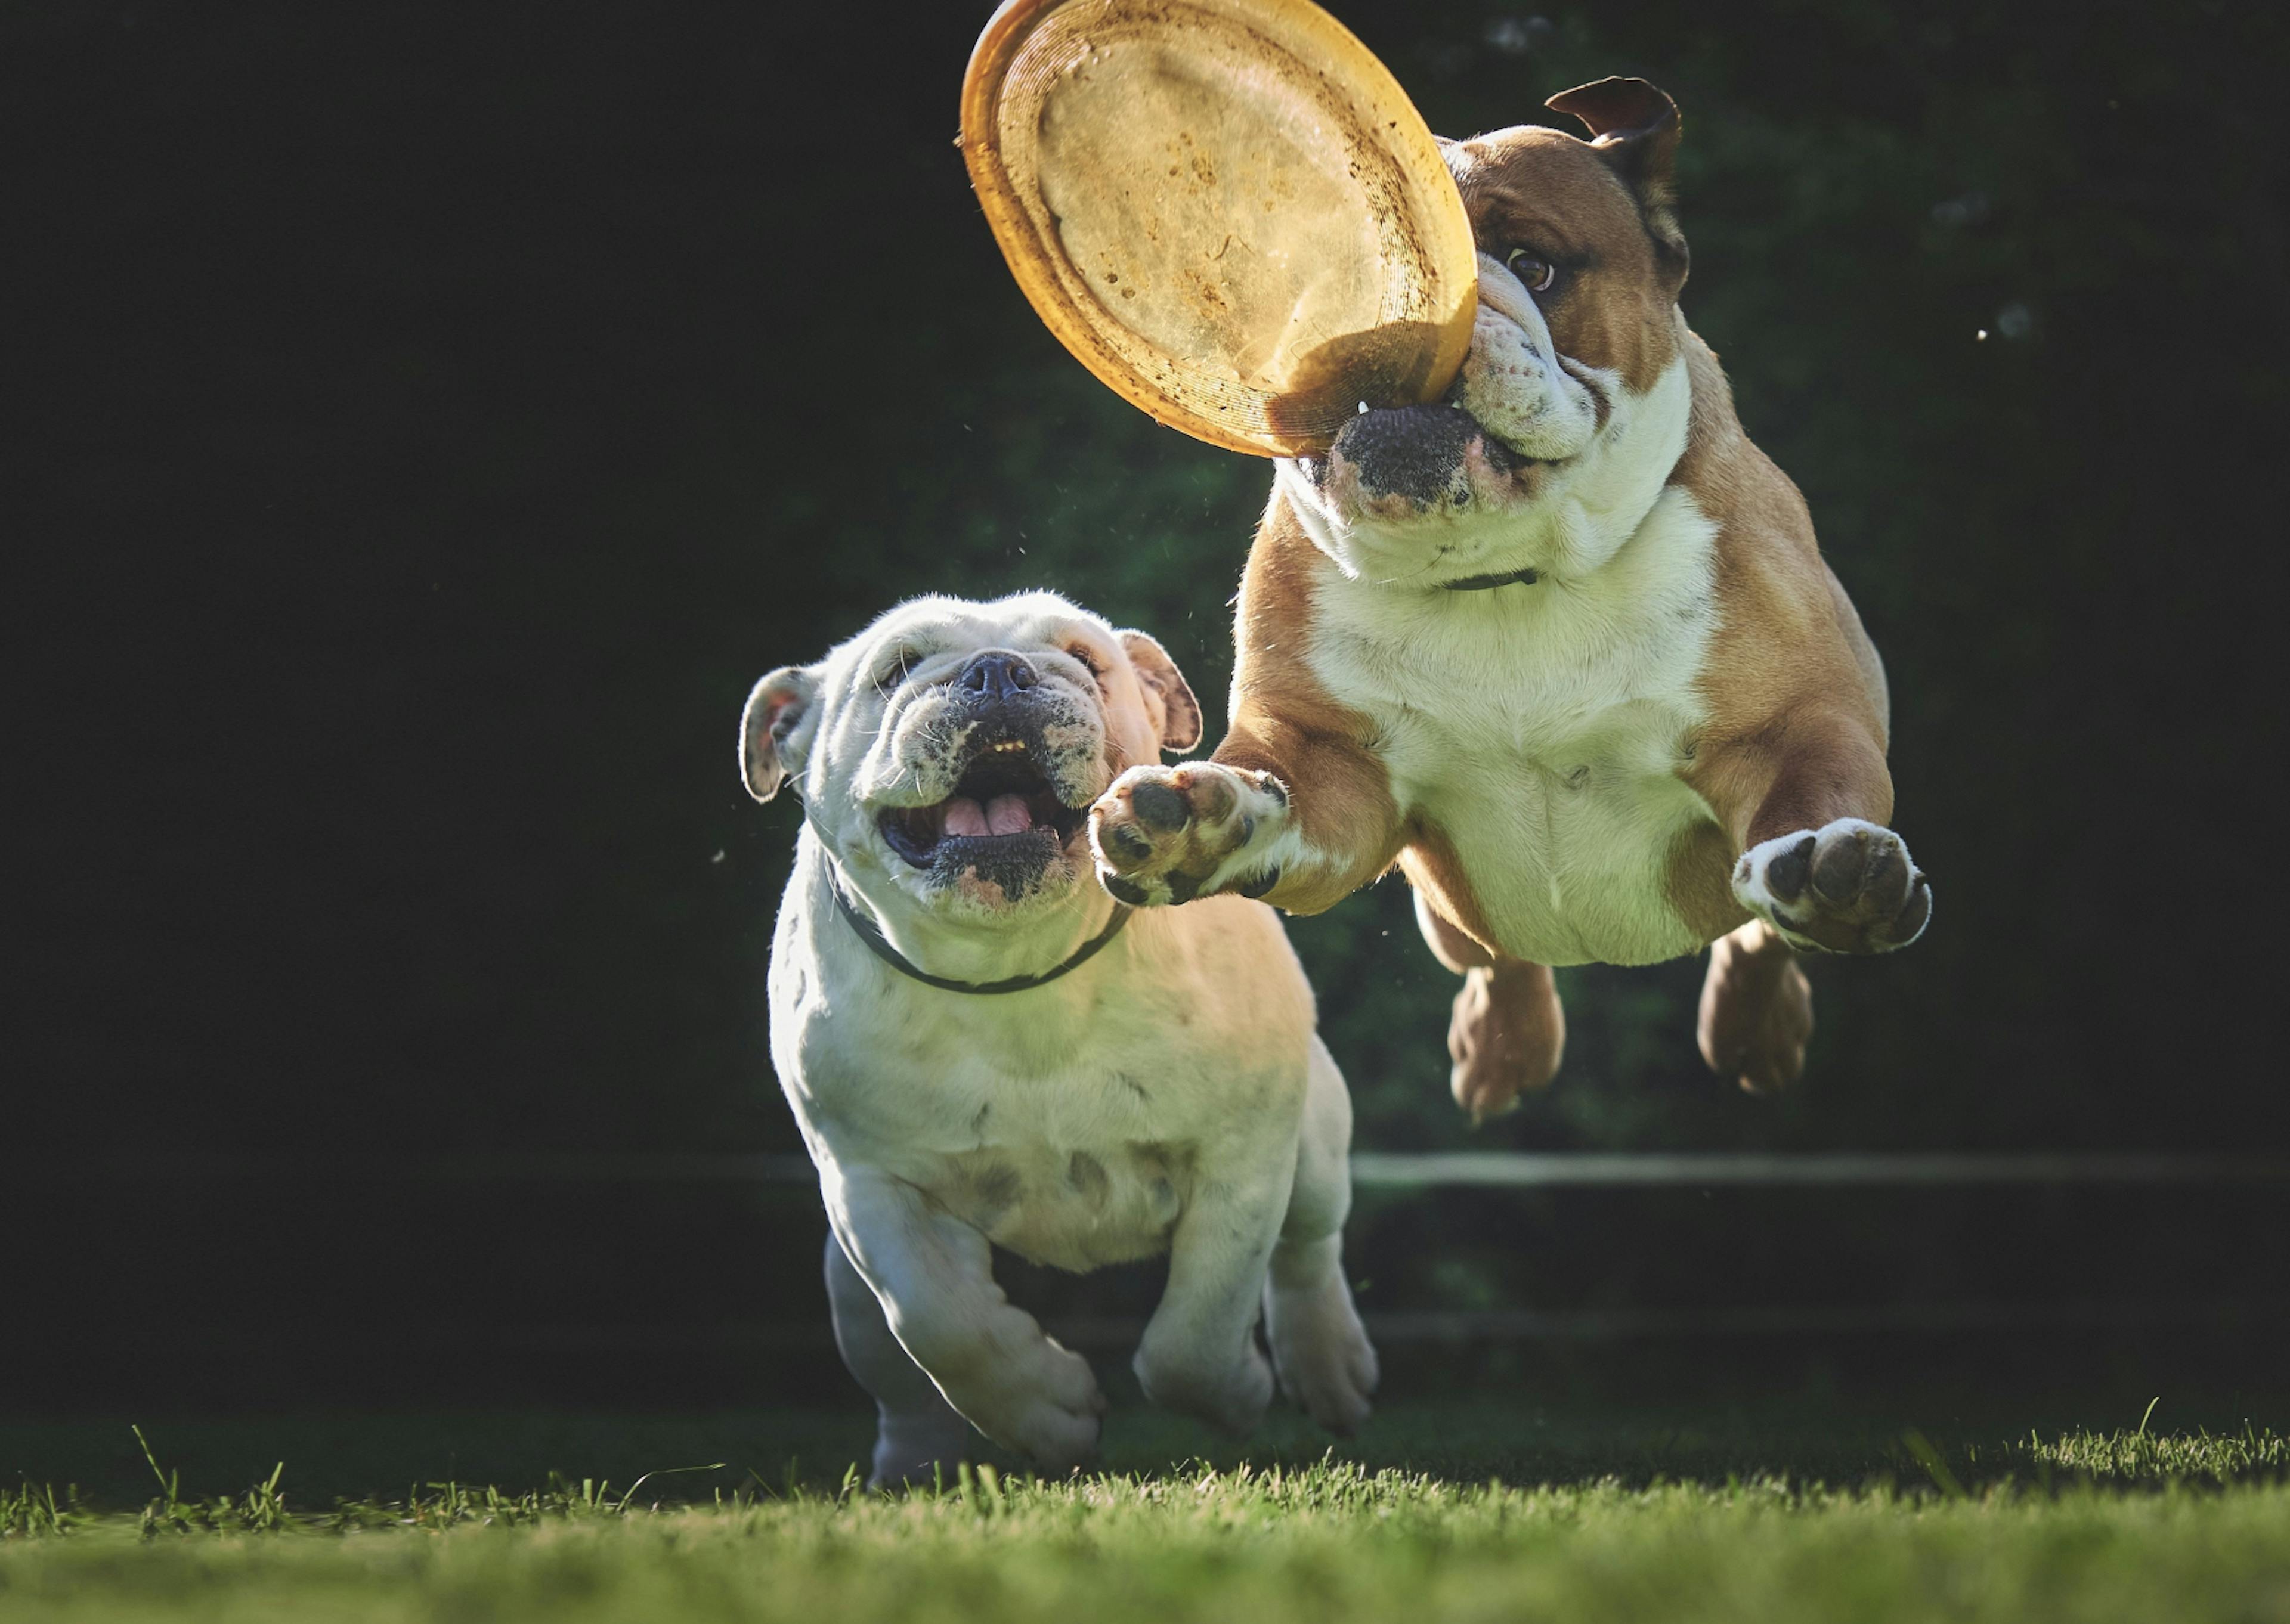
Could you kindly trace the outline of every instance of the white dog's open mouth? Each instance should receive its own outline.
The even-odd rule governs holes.
[[[934,804],[886,809],[878,815],[878,826],[888,846],[917,868],[999,868],[1033,857],[1036,866],[1068,843],[1085,821],[1086,807],[1067,807],[1036,758],[1033,748],[1022,739],[1004,739],[982,748],[964,771],[954,793]]]

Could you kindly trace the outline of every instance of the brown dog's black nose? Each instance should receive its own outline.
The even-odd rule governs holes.
[[[1024,658],[1006,652],[992,651],[978,654],[961,669],[954,681],[957,687],[991,700],[1006,699],[1037,684],[1038,674]]]
[[[1427,404],[1372,411],[1354,416],[1335,436],[1331,452],[1356,468],[1362,489],[1370,495],[1401,495],[1421,503],[1436,503],[1447,494],[1462,467],[1466,450],[1484,431],[1470,412],[1445,404]]]

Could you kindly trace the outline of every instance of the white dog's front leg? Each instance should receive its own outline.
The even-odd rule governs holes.
[[[1348,1156],[1351,1120],[1349,1100],[1336,1065],[1316,1035],[1311,1043],[1310,1083],[1299,1149],[1297,1179],[1270,1265],[1265,1300],[1268,1338],[1282,1388],[1330,1431],[1349,1435],[1367,1420],[1379,1364],[1358,1316],[1341,1268],[1341,1228],[1351,1200]]]
[[[881,1303],[892,1333],[959,1412],[991,1439],[1029,1455],[1044,1471],[1061,1474],[1091,1457],[1096,1449],[1104,1401],[1086,1362],[1046,1336],[1034,1318],[1009,1303],[992,1276],[990,1245],[979,1230],[933,1207],[914,1187],[871,1169],[823,1171],[822,1188],[832,1224],[845,1251]]]
[[[953,1481],[975,1435],[970,1423],[951,1407],[938,1388],[893,1336],[880,1302],[830,1231],[823,1261],[836,1341],[850,1372],[877,1401],[878,1426],[868,1487],[877,1489]]]
[[[1269,1260],[1287,1202],[1293,1151],[1276,1147],[1245,1161],[1229,1154],[1221,1172],[1205,1168],[1173,1236],[1168,1283],[1134,1357],[1133,1369],[1151,1401],[1210,1422],[1237,1435],[1247,1433],[1260,1422],[1273,1392],[1273,1375],[1255,1340],[1254,1327]],[[1264,1170],[1277,1167],[1284,1175],[1269,1180]]]

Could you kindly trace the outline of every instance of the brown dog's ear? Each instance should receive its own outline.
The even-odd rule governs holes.
[[[793,767],[789,760],[789,740],[807,717],[816,690],[816,672],[805,668],[781,668],[762,678],[752,690],[741,714],[740,754],[742,778],[750,794],[760,803],[772,799]]]
[[[1663,91],[1641,78],[1611,77],[1560,92],[1544,103],[1549,109],[1578,117],[1589,129],[1593,145],[1637,196],[1650,234],[1663,256],[1673,259],[1682,284],[1688,249],[1676,217],[1675,161],[1681,132],[1681,119],[1675,103]]]
[[[1124,630],[1117,635],[1147,696],[1165,749],[1182,752],[1197,746],[1202,735],[1202,716],[1198,703],[1185,679],[1157,640],[1140,630]]]

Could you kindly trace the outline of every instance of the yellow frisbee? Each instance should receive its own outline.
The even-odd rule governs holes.
[[[961,148],[988,220],[1021,289],[1054,334],[1105,383],[1160,421],[1220,446],[1269,457],[1315,454],[1358,409],[1436,400],[1455,377],[1469,346],[1476,305],[1476,258],[1469,220],[1435,139],[1389,72],[1355,36],[1309,0],[1005,0],[975,45],[963,87]]]

